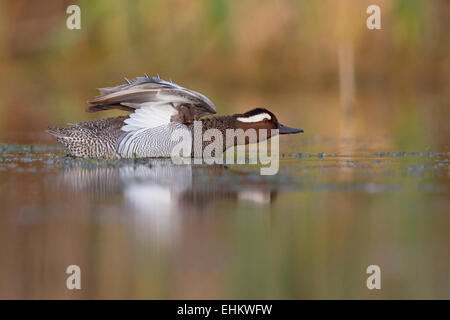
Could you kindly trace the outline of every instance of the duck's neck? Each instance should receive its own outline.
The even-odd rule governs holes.
[[[202,125],[203,149],[215,139],[211,139],[205,142],[205,132],[210,129],[215,129],[220,131],[222,135],[223,151],[232,146],[236,145],[235,141],[227,141],[226,136],[226,129],[237,129],[237,125],[235,117],[231,116],[215,116],[213,117],[204,118],[199,120],[202,124]],[[193,134],[194,140],[196,133],[194,129],[194,124],[191,124],[189,127]],[[213,135],[215,133],[211,132]]]

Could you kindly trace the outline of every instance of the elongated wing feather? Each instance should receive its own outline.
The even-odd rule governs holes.
[[[196,109],[190,113],[196,115],[196,117],[200,117],[204,115],[216,113],[216,109],[213,103],[205,96],[197,92],[182,87],[174,83],[165,81],[157,77],[150,77],[147,75],[144,77],[139,77],[132,81],[127,80],[127,84],[123,84],[115,87],[99,89],[101,94],[88,102],[92,105],[86,110],[89,112],[94,112],[111,109],[120,109],[128,111],[132,111],[139,108],[144,105],[148,107],[150,103],[159,104],[163,103],[172,104],[176,107],[182,104]]]

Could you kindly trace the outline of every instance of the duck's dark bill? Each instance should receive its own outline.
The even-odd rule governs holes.
[[[278,124],[279,134],[291,134],[298,133],[302,133],[305,132],[301,129],[294,128],[282,125],[283,124]]]

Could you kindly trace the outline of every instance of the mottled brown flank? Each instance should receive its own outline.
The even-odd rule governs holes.
[[[124,116],[119,116],[97,120],[77,123],[70,127],[49,127],[48,133],[54,135],[59,142],[66,148],[69,154],[76,157],[91,158],[116,158],[121,157],[117,154],[115,143],[122,133],[121,128],[124,124],[124,120],[128,117]]]

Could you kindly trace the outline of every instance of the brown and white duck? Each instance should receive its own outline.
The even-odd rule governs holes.
[[[216,113],[216,107],[208,98],[197,92],[182,87],[172,82],[166,82],[159,77],[151,77],[146,74],[144,77],[138,77],[134,80],[125,79],[127,83],[114,87],[98,89],[101,94],[90,101],[86,112],[95,112],[113,109],[119,109],[132,113],[128,116],[120,116],[72,124],[70,127],[49,127],[48,133],[54,136],[67,150],[71,156],[89,158],[170,157],[171,151],[178,141],[172,141],[171,137],[175,130],[185,130],[192,138],[194,134],[194,121],[201,121],[203,132],[209,129],[217,129],[225,136],[226,129],[267,129],[269,139],[272,129],[278,129],[278,134],[290,134],[303,132],[303,130],[289,127],[280,124],[273,113],[263,108],[257,108],[244,113],[225,116],[202,117]],[[224,144],[224,151],[233,145]],[[234,145],[240,142],[232,140]]]

